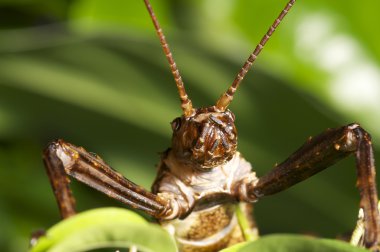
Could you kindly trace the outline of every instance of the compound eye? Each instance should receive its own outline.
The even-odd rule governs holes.
[[[179,118],[174,119],[171,123],[172,130],[174,131],[178,131],[180,129],[181,125],[181,118],[177,117]]]

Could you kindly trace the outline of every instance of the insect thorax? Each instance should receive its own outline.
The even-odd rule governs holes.
[[[174,200],[179,203],[180,219],[166,221],[160,220],[161,224],[169,230],[175,237],[179,245],[185,251],[194,251],[186,248],[194,248],[199,246],[206,249],[205,251],[218,251],[218,246],[224,247],[238,241],[242,241],[243,237],[237,221],[235,211],[237,199],[232,196],[238,182],[245,177],[251,174],[251,166],[237,151],[230,160],[223,164],[206,170],[202,169],[195,169],[188,165],[182,163],[175,157],[173,149],[169,149],[163,156],[160,164],[157,178],[153,186],[152,191],[171,200]]]

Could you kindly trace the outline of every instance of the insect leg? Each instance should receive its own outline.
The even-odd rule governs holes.
[[[379,211],[377,206],[378,202],[375,174],[375,167],[370,135],[362,128],[357,124],[351,124],[343,127],[328,130],[318,136],[311,138],[300,148],[295,152],[286,160],[262,177],[255,181],[242,182],[239,193],[240,198],[252,201],[261,197],[279,192],[323,170],[351,154],[355,154],[356,158],[357,178],[357,184],[360,194],[360,207],[364,212],[364,226],[365,230],[364,241],[364,245],[368,248],[373,248],[379,245],[380,239],[380,220]]]
[[[62,140],[53,141],[45,150],[43,156],[45,165],[62,217],[66,218],[75,214],[75,202],[70,189],[68,175],[113,198],[132,207],[143,211],[157,218],[161,218],[171,214],[171,208],[169,200],[154,194],[137,185],[130,181],[114,170],[108,165],[98,156],[90,153],[80,147],[75,146]]]
[[[66,174],[63,164],[56,154],[54,154],[54,149],[55,147],[53,142],[46,149],[43,154],[43,159],[46,170],[57,201],[60,212],[62,218],[67,218],[76,214],[75,207],[75,200],[69,187],[70,181]]]

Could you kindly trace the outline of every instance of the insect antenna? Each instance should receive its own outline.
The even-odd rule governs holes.
[[[165,38],[165,36],[154,13],[151,5],[148,0],[144,0],[146,6],[150,16],[153,22],[155,29],[160,40],[160,42],[166,57],[170,65],[171,71],[174,77],[180,98],[181,103],[181,107],[183,111],[185,117],[191,116],[194,112],[193,106],[191,101],[186,93],[183,81],[176,64],[174,60],[168,44]]]
[[[216,108],[221,111],[225,111],[233,99],[233,96],[237,89],[239,85],[245,76],[249,69],[256,59],[262,50],[266,43],[274,32],[275,30],[292,7],[296,0],[290,0],[270,27],[266,33],[262,38],[260,42],[246,61],[243,66],[238,73],[233,82],[226,92],[222,94],[218,101],[216,103]]]

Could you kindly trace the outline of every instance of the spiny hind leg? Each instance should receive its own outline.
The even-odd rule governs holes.
[[[330,129],[319,135],[309,140],[286,160],[277,166],[265,175],[255,180],[243,179],[239,188],[238,193],[241,200],[254,201],[264,196],[274,194],[284,190],[291,186],[308,178],[330,166],[342,159],[353,154],[356,158],[357,184],[360,194],[360,207],[364,213],[363,217],[364,229],[363,242],[365,247],[378,252],[380,244],[380,217],[378,207],[378,198],[376,185],[374,157],[370,135],[362,128],[357,124],[350,124],[339,128]]]
[[[62,218],[67,218],[75,214],[75,201],[69,186],[70,181],[68,175],[95,189],[127,205],[140,210],[156,218],[166,218],[175,217],[176,211],[173,210],[172,202],[170,199],[154,194],[135,184],[114,170],[108,165],[98,156],[88,152],[82,148],[66,142],[62,140],[58,140],[51,143],[45,150],[43,156],[45,166],[59,207]]]

